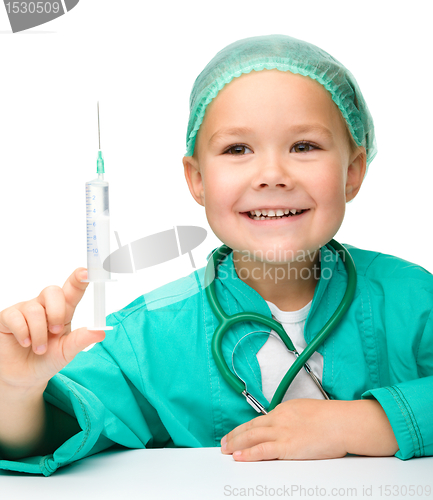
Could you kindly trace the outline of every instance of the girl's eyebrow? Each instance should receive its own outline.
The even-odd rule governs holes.
[[[211,137],[209,141],[209,145],[214,142],[218,139],[222,137],[233,136],[247,134],[253,134],[254,132],[252,128],[248,127],[232,127],[234,128],[225,129],[221,129],[215,132]]]
[[[333,135],[331,131],[326,127],[318,123],[316,124],[300,124],[292,126],[289,130],[293,133],[298,133],[315,132],[320,134],[326,138],[333,140]],[[223,137],[234,136],[239,135],[254,134],[254,130],[252,128],[244,126],[246,127],[236,127],[225,129],[221,129],[215,132],[211,137],[209,141],[209,145],[219,139]]]

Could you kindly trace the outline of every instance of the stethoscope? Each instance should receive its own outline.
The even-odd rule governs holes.
[[[225,245],[215,249],[208,261],[205,272],[205,284],[206,294],[212,310],[219,322],[212,339],[212,353],[216,364],[223,377],[236,392],[245,396],[248,403],[259,413],[266,414],[280,404],[291,383],[303,366],[326,398],[330,399],[307,363],[307,361],[317,349],[329,336],[349,307],[354,297],[357,280],[357,274],[354,262],[349,252],[343,245],[332,239],[329,243],[337,252],[343,254],[343,260],[348,276],[346,291],[337,309],[321,330],[307,346],[300,356],[282,325],[275,320],[259,313],[247,312],[238,313],[230,316],[225,313],[217,299],[214,282],[218,265],[233,250]],[[230,370],[222,354],[222,341],[225,334],[233,325],[243,321],[253,321],[265,325],[275,331],[290,352],[297,358],[280,383],[273,397],[268,410],[247,391],[246,383]],[[235,347],[239,344],[239,340]]]

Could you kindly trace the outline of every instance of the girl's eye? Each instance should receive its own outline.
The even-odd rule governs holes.
[[[305,153],[309,152],[314,149],[318,149],[316,146],[306,141],[302,141],[297,143],[293,146],[292,150],[294,149],[296,153]],[[312,149],[308,149],[309,147],[314,148]]]
[[[307,153],[315,149],[319,149],[318,147],[311,143],[307,141],[302,141],[295,144],[292,149],[296,153]],[[251,150],[246,146],[241,144],[237,144],[228,148],[223,154],[229,154],[235,156],[243,156],[246,149]]]
[[[237,144],[228,148],[224,153],[225,154],[226,154],[230,151],[233,151],[233,153],[229,153],[230,155],[237,156],[241,156],[244,154],[238,154],[245,152],[245,149],[249,149],[251,151],[247,146],[241,144]]]

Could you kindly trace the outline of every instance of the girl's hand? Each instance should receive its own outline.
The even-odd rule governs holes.
[[[266,415],[258,417],[234,429],[221,440],[223,454],[233,454],[233,458],[238,461],[283,460],[297,460],[342,458],[348,453],[376,456],[387,456],[395,454],[398,448],[393,432],[385,413],[377,401],[373,400],[340,401],[336,400],[294,399],[279,405]]]
[[[89,331],[85,328],[80,328],[72,331],[71,323],[75,310],[87,289],[88,283],[83,283],[80,279],[85,279],[81,274],[85,269],[79,268],[72,273],[61,288],[57,286],[48,286],[34,299],[27,301],[21,302],[0,312],[0,384],[13,387],[17,390],[33,390],[37,388],[43,391],[50,379],[70,362],[74,359],[77,354],[92,343],[101,342],[105,337],[105,331]],[[58,324],[58,329],[52,328]],[[41,350],[37,348],[43,346]]]

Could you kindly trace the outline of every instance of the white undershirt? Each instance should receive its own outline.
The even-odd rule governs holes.
[[[256,355],[261,369],[263,394],[270,403],[280,382],[296,359],[294,355],[289,352],[283,343],[272,336],[271,335]],[[300,355],[307,345],[303,336],[305,322],[311,307],[312,301],[298,311],[282,311],[273,303],[266,301],[271,311],[273,318],[280,322]],[[283,402],[291,399],[302,398],[325,399],[321,392],[303,367],[298,373],[283,398]],[[316,351],[308,360],[309,366],[321,382],[323,374],[323,356]]]

